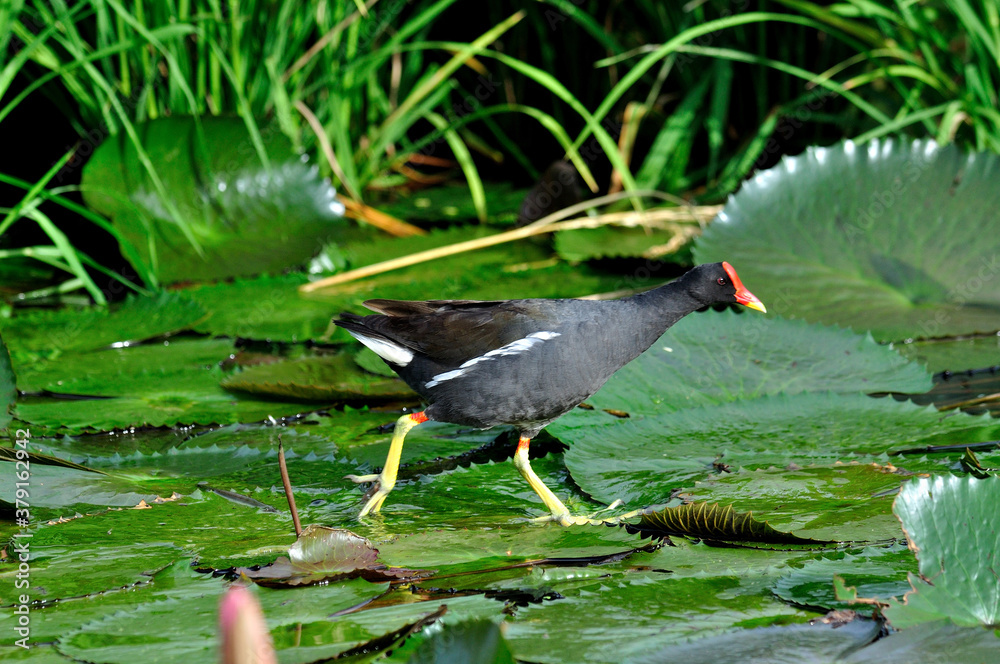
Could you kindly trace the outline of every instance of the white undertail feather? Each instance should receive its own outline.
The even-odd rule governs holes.
[[[382,358],[387,361],[400,366],[407,366],[414,356],[414,352],[405,347],[380,338],[368,337],[352,330],[348,330],[349,333]]]
[[[530,334],[523,338],[516,340],[501,347],[469,360],[460,365],[458,369],[435,375],[425,384],[426,388],[435,387],[441,383],[464,375],[480,362],[489,361],[504,356],[520,354],[547,340],[559,337],[560,333],[548,331],[542,331]]]

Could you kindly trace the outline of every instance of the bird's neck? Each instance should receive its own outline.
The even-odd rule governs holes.
[[[634,315],[635,330],[640,334],[643,347],[648,348],[669,328],[686,315],[704,307],[704,303],[693,297],[683,283],[683,278],[660,287],[634,296],[628,299],[635,308]]]

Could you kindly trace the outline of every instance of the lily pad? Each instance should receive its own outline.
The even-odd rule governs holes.
[[[15,377],[11,365],[10,357],[5,343],[0,336],[0,431],[5,430],[11,421],[10,408],[16,400],[17,392],[15,384]]]
[[[640,228],[604,227],[561,231],[555,234],[555,249],[561,257],[569,261],[580,261],[604,258],[618,258],[641,257],[659,258],[663,256],[675,254],[684,250],[680,247],[666,254],[662,249],[676,240],[676,234],[670,230]]]
[[[515,660],[499,626],[491,621],[480,620],[449,625],[425,641],[409,660],[410,664],[451,664],[457,662],[473,664],[515,664]]]
[[[946,418],[932,409],[864,396],[884,384],[916,384],[925,391],[931,379],[918,365],[907,363],[888,348],[848,331],[807,325],[800,321],[768,320],[728,312],[696,314],[683,319],[642,356],[613,376],[599,393],[587,401],[595,410],[576,409],[548,427],[549,433],[570,444],[565,463],[582,490],[605,503],[618,499],[662,504],[678,486],[717,473],[712,464],[766,468],[771,465],[827,463],[863,455],[874,461],[887,451],[908,441],[946,439],[950,442],[990,441],[1000,428],[986,419],[959,415]]]
[[[431,572],[389,567],[378,562],[378,552],[368,540],[348,530],[311,525],[305,528],[288,551],[288,556],[279,557],[275,562],[259,569],[239,568],[236,572],[253,580],[260,585],[271,587],[290,587],[304,585],[326,584],[335,581],[360,577],[372,582],[390,582],[427,576]]]
[[[857,619],[844,624],[827,624],[823,621],[815,621],[808,624],[784,625],[728,632],[717,636],[712,636],[634,656],[624,660],[630,664],[650,664],[666,662],[683,662],[687,664],[714,664],[720,661],[720,653],[725,653],[725,659],[729,661],[811,664],[841,663],[843,657],[872,642],[879,636],[881,628],[877,621]]]
[[[912,587],[906,582],[907,570],[916,570],[916,560],[912,552],[902,545],[897,544],[892,546],[868,547],[855,552],[826,553],[823,557],[805,562],[801,567],[780,578],[774,585],[774,593],[785,601],[801,606],[826,610],[843,609],[862,610],[866,607],[840,600],[836,597],[833,582],[834,576],[838,576],[857,589],[859,595],[884,602],[893,597],[900,598]]]
[[[1000,478],[977,479],[969,477],[938,476],[915,480],[904,486],[894,505],[894,511],[902,522],[911,547],[917,554],[920,576],[910,575],[913,591],[906,595],[903,603],[894,603],[885,610],[885,615],[892,625],[900,629],[948,618],[958,626],[1000,625],[1000,585],[997,581],[996,552],[1000,550]]]
[[[994,212],[1000,205],[1000,156],[992,153],[968,154],[955,145],[941,147],[928,140],[913,141],[886,139],[859,145],[849,141],[827,148],[811,148],[797,157],[785,157],[775,168],[755,174],[732,199],[695,245],[696,263],[728,260],[739,270],[741,278],[776,314],[871,331],[877,340],[886,341],[988,332],[1000,329],[1000,218]]]
[[[207,315],[206,311],[190,298],[175,293],[161,292],[151,297],[130,296],[122,303],[112,308],[93,307],[81,310],[33,311],[8,319],[0,319],[0,326],[11,349],[15,356],[23,351],[43,352],[50,356],[70,350],[92,350],[116,344],[134,343],[155,337],[167,336],[192,327]]]
[[[197,122],[190,117],[174,116],[149,121],[137,127],[142,145],[153,163],[163,188],[157,186],[141,163],[133,143],[122,132],[101,144],[84,168],[81,185],[87,205],[110,218],[123,237],[133,245],[144,262],[155,269],[162,282],[201,281],[271,272],[306,263],[335,233],[344,209],[331,185],[295,153],[288,139],[273,127],[262,132],[270,164],[262,164],[244,123],[240,118],[203,117]],[[197,241],[200,252],[192,245],[191,236]],[[182,228],[181,223],[189,229],[190,237]]]
[[[992,366],[1000,366],[1000,334],[983,337],[915,341],[911,343],[894,344],[894,348],[905,357],[925,364],[930,371],[937,372],[948,371],[955,372]]]
[[[224,379],[221,385],[230,390],[253,394],[283,397],[300,400],[317,400],[328,404],[339,401],[364,399],[370,402],[383,400],[417,400],[417,396],[401,379],[378,376],[362,371],[346,353],[330,356],[317,356],[250,367]]]
[[[56,359],[34,363],[25,373],[29,385],[58,392],[59,397],[24,397],[15,406],[15,416],[28,423],[66,432],[99,431],[146,426],[173,426],[179,424],[224,424],[261,421],[269,417],[283,418],[314,410],[316,405],[297,400],[263,400],[229,392],[219,385],[226,375],[219,365],[233,350],[231,340],[183,339],[171,343],[105,350],[87,354],[68,354],[65,366]]]
[[[332,316],[340,310],[343,298],[318,294],[302,296],[297,288],[309,281],[305,274],[294,273],[286,275],[243,280],[237,279],[231,282],[195,286],[184,291],[212,314],[195,327],[196,331],[207,334],[281,342],[301,342],[325,337],[335,329],[331,323]],[[347,340],[350,336],[343,334],[339,340]]]
[[[724,506],[717,503],[699,502],[664,508],[658,511],[643,513],[638,523],[625,526],[631,532],[638,532],[642,537],[666,538],[672,536],[686,537],[716,543],[726,542],[782,544],[817,544],[826,543],[819,540],[799,537],[791,533],[778,531],[768,523],[754,518],[751,512],[738,513],[730,506]]]

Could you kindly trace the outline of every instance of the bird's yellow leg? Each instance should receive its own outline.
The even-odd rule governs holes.
[[[358,519],[362,518],[372,512],[379,512],[385,499],[394,487],[397,477],[398,469],[405,436],[413,428],[429,418],[422,412],[404,415],[397,420],[387,457],[382,471],[378,474],[364,475],[349,475],[344,478],[357,483],[374,482],[374,486],[365,494],[367,501],[359,514]]]
[[[528,454],[530,439],[521,437],[513,459],[514,465],[550,511],[550,515],[536,519],[536,521],[554,521],[564,526],[579,525],[596,525],[604,523],[617,523],[625,519],[636,516],[642,512],[638,510],[620,516],[600,518],[593,516],[571,516],[568,509],[540,479],[531,467]],[[617,501],[599,511],[595,515],[622,505],[621,501]]]
[[[565,506],[541,480],[530,466],[529,453],[530,438],[520,437],[518,445],[513,460],[514,465],[523,477],[541,499],[552,515],[544,520],[553,520],[562,523],[564,519],[569,519],[569,511]]]

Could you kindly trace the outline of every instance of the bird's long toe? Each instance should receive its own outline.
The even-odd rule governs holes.
[[[366,483],[375,482],[380,480],[380,474],[358,475],[349,474],[344,477],[344,479],[349,480],[355,483]]]
[[[368,499],[358,516],[359,520],[371,513],[378,513],[387,496],[389,495],[391,489],[384,489],[379,486],[375,486],[374,491],[370,491],[365,495]]]

